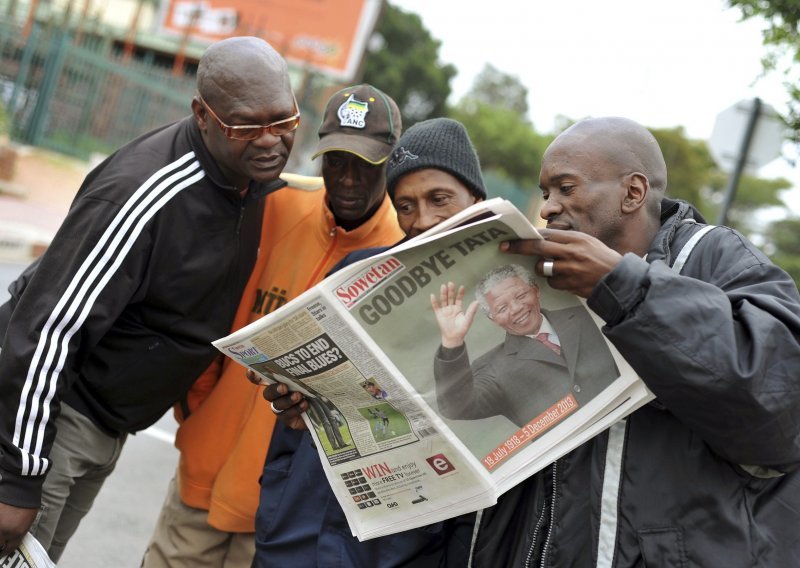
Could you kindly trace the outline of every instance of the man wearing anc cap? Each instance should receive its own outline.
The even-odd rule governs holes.
[[[368,85],[361,85],[354,88],[345,89],[334,95],[328,103],[319,132],[320,139],[313,159],[322,156],[322,175],[325,181],[328,205],[336,218],[337,224],[347,231],[359,226],[382,206],[390,207],[386,194],[385,179],[385,164],[389,154],[400,136],[401,122],[399,111],[394,101],[381,91]]]
[[[290,186],[269,198],[265,208],[259,258],[243,294],[232,329],[238,329],[276,309],[323,279],[332,266],[349,252],[366,247],[392,244],[402,237],[391,202],[386,195],[385,164],[399,136],[402,122],[396,102],[372,85],[362,84],[335,92],[326,105],[314,159],[322,155],[322,179],[283,174]],[[177,474],[171,485],[143,563],[143,567],[250,566],[254,553],[255,515],[259,497],[259,480],[275,422],[275,416],[260,398],[262,388],[247,381],[243,367],[221,357],[197,380],[185,404],[175,408],[180,424],[175,443],[181,453]]]

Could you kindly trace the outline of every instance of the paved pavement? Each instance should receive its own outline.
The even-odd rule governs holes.
[[[129,437],[115,471],[107,480],[93,507],[70,542],[59,564],[59,568],[137,568],[140,564],[141,558],[155,523],[168,484],[176,468],[178,455],[173,443],[176,424],[170,411],[153,427],[134,436]],[[8,299],[7,286],[26,265],[15,263],[0,263],[0,304]]]

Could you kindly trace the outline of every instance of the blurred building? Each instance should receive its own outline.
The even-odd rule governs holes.
[[[189,114],[198,60],[208,45],[222,38],[248,34],[266,39],[287,59],[302,117],[287,171],[311,175],[319,173],[318,161],[310,161],[325,101],[339,87],[359,81],[364,51],[384,7],[382,0],[0,0],[0,201],[0,259],[27,261],[43,251],[60,223],[60,217],[46,212],[48,198],[40,197],[53,190],[61,201],[78,189],[75,180],[18,180],[15,175],[19,148],[41,148],[94,163],[140,134]]]
[[[209,44],[223,38],[238,35],[254,35],[268,40],[287,60],[303,118],[288,169],[312,174],[307,155],[314,143],[321,112],[328,95],[341,86],[359,80],[365,48],[380,17],[385,0],[0,0],[0,11],[4,16],[0,29],[0,102],[11,106],[12,136],[18,141],[84,157],[96,152],[107,152],[144,131],[187,114],[194,87],[194,76],[198,59]],[[122,123],[115,114],[121,108],[133,113]],[[85,103],[70,106],[67,101],[77,99]],[[100,116],[88,116],[89,108]],[[113,63],[113,70],[102,63]]]

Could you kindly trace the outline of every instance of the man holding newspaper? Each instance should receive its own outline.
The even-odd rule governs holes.
[[[791,278],[737,232],[725,227],[709,227],[688,203],[665,199],[667,170],[656,139],[643,127],[622,117],[580,121],[556,138],[543,157],[540,184],[545,201],[540,215],[549,222],[543,240],[517,241],[502,246],[508,252],[538,256],[537,269],[553,287],[587,298],[589,307],[607,322],[602,331],[658,398],[503,495],[496,506],[484,511],[474,537],[472,567],[531,565],[559,566],[800,566],[800,473],[800,422],[796,419],[800,396],[800,296]]]
[[[795,418],[800,401],[800,296],[792,279],[741,235],[730,228],[709,226],[690,204],[665,198],[668,171],[656,139],[643,126],[621,117],[582,120],[559,135],[544,154],[539,182],[545,201],[540,215],[549,223],[540,240],[523,240],[501,244],[504,252],[537,256],[536,269],[552,287],[587,299],[589,307],[606,322],[602,331],[658,398],[503,494],[496,505],[480,512],[470,549],[470,567],[521,566],[795,566],[800,565],[800,472],[800,422]],[[297,416],[297,397],[277,397],[286,390],[266,390],[288,421]]]

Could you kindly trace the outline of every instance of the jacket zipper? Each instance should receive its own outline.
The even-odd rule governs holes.
[[[526,568],[530,568],[533,555],[535,550],[536,544],[538,537],[538,533],[542,524],[544,515],[546,514],[546,506],[542,511],[536,523],[532,537],[532,541],[526,556],[524,567]]]
[[[241,228],[245,206],[245,199],[240,196],[239,213],[235,231],[236,239],[236,253],[237,265],[239,265],[241,261],[239,257],[241,253]],[[192,414],[189,407],[187,393],[178,401],[183,415],[181,419],[185,420]],[[230,297],[231,303],[235,302],[234,307],[238,304],[239,298],[234,298]]]
[[[236,247],[235,256],[237,269],[241,270],[242,266],[241,264],[242,260],[241,256],[242,254],[241,231],[245,207],[245,201],[248,196],[242,197],[240,195],[239,212],[236,228]],[[240,298],[233,298],[231,299],[233,307],[235,313]],[[234,276],[234,282],[236,281]]]
[[[544,568],[548,553],[549,544],[553,533],[555,521],[557,499],[558,469],[557,467],[558,461],[552,463],[552,491],[550,509],[550,520],[547,535],[542,550],[542,557],[540,565],[540,568]]]
[[[535,552],[539,534],[544,518],[547,513],[546,502],[535,525],[535,526],[528,552],[525,559],[524,568],[531,568],[531,564],[534,559],[533,556]],[[543,568],[546,555],[546,548],[549,544],[552,535],[554,516],[554,509],[556,489],[556,484],[557,462],[553,462],[552,466],[553,486],[553,494],[551,498],[550,509],[550,524],[543,549],[541,565]]]
[[[240,198],[239,213],[238,219],[236,227],[236,233],[237,237],[240,236],[240,232],[242,223],[245,206],[245,198]]]

